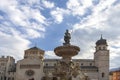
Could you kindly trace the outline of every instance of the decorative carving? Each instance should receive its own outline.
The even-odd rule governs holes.
[[[26,65],[20,65],[20,69],[24,69],[29,68],[39,69],[40,67],[40,65],[38,64],[32,64],[34,65],[28,64],[24,64]]]
[[[32,70],[27,70],[25,73],[27,74],[25,75],[32,76],[34,75],[34,71]]]
[[[74,79],[79,80],[88,80],[84,78],[86,78],[85,74],[80,71],[80,67],[79,63],[74,64],[76,63],[72,62],[72,61],[65,62],[67,61],[59,61],[56,66],[55,69],[55,73],[54,71],[53,75],[61,78],[62,79],[68,80],[73,77]],[[78,78],[80,79],[77,79]]]
[[[69,34],[68,30],[66,30],[64,38],[65,43],[63,43],[63,46],[59,46],[54,49],[55,54],[58,56],[62,57],[61,61],[57,62],[57,65],[55,67],[55,71],[53,72],[53,76],[60,78],[58,79],[61,80],[85,80],[85,75],[81,72],[79,63],[75,64],[76,63],[72,62],[71,58],[76,55],[77,55],[80,50],[80,48],[76,46],[72,45],[70,45],[70,41],[71,37],[70,32]]]

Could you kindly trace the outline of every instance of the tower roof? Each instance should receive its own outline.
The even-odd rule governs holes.
[[[96,43],[97,47],[99,45],[107,45],[106,39],[103,39],[102,36],[102,34],[100,40],[99,39]]]
[[[33,47],[29,49],[26,50],[36,50],[45,51],[41,49],[35,46],[36,47]]]

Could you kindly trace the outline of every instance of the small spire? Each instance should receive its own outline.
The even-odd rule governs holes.
[[[103,39],[103,38],[101,33],[101,38],[99,39]]]

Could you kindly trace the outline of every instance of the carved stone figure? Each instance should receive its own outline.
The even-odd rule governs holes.
[[[62,44],[64,45],[70,45],[70,42],[71,36],[68,30],[66,30],[64,38],[65,43]]]

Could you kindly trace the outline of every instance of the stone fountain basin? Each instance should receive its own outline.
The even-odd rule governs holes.
[[[62,57],[65,56],[63,57],[67,56],[65,57],[71,57],[77,55],[80,50],[80,48],[76,46],[72,45],[62,45],[64,46],[59,46],[54,49],[55,54],[58,56]]]

